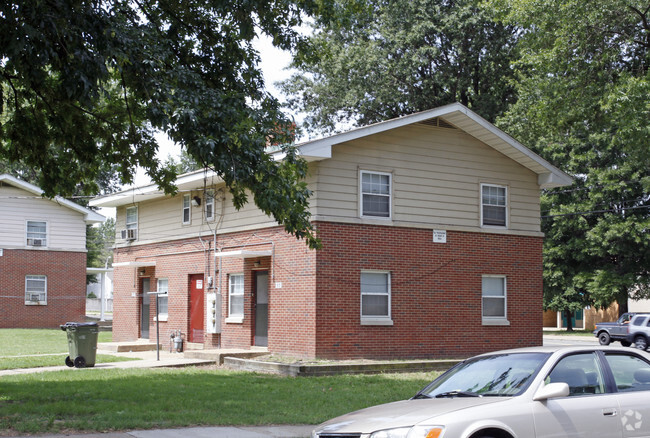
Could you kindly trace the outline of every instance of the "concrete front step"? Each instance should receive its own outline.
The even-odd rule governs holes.
[[[146,341],[134,341],[132,342],[118,342],[98,343],[97,348],[101,350],[116,352],[133,352],[152,351],[156,351],[156,344]],[[161,344],[159,349],[163,350],[163,345]]]
[[[205,349],[203,350],[185,350],[183,354],[185,358],[192,359],[214,360],[217,364],[222,365],[226,357],[231,357],[249,359],[269,354],[268,353],[268,349],[262,349],[247,350],[239,349]]]

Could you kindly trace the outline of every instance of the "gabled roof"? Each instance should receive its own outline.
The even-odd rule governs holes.
[[[351,130],[324,138],[306,142],[298,146],[301,155],[310,161],[314,161],[331,158],[332,146],[409,125],[439,118],[472,136],[537,174],[540,187],[549,188],[573,184],[573,179],[568,175],[548,162],[477,114],[461,104],[455,103],[437,108]]]
[[[48,200],[68,208],[84,215],[84,221],[87,223],[95,223],[104,222],[106,218],[92,210],[81,206],[73,202],[59,196],[57,196]],[[44,192],[38,187],[34,185],[7,174],[2,174],[0,177],[0,182],[8,184],[21,189],[38,196],[42,196]]]
[[[332,158],[332,146],[413,124],[441,119],[500,152],[538,175],[538,183],[542,189],[571,185],[574,179],[548,162],[480,116],[461,104],[455,103],[437,108],[351,130],[319,139],[309,141],[296,145],[300,155],[308,161],[318,161]],[[139,187],[131,188],[112,194],[96,198],[90,202],[90,206],[114,207],[166,196],[153,183]],[[222,183],[221,179],[212,171],[200,170],[179,176],[176,182],[179,191],[203,188],[203,178],[212,178],[215,184]],[[275,152],[274,157],[279,160],[283,158],[282,152]]]

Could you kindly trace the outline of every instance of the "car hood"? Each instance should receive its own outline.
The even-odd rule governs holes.
[[[430,424],[435,424],[436,417],[459,410],[501,402],[511,399],[498,397],[464,398],[457,398],[425,399],[408,400],[379,405],[354,412],[332,419],[318,426],[315,431],[331,433],[369,433],[379,430],[393,428],[412,426],[426,421]]]

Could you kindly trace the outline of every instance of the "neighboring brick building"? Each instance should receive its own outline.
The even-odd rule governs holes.
[[[59,197],[52,199],[43,198],[40,188],[3,173],[0,177],[0,328],[52,328],[69,321],[83,321],[85,317],[86,265],[86,225],[104,221],[104,217],[90,210]]]
[[[463,106],[455,104],[298,145],[300,153],[311,165],[307,182],[314,193],[309,203],[313,222],[324,248],[313,252],[252,205],[236,211],[222,182],[214,173],[199,171],[178,178],[179,195],[167,198],[153,186],[140,187],[92,200],[91,205],[117,208],[117,242],[115,250],[113,340],[155,339],[155,307],[150,290],[160,294],[160,332],[165,342],[178,329],[191,341],[209,348],[267,346],[270,352],[308,358],[421,358],[462,356],[496,349],[542,344],[542,238],[539,205],[539,189],[570,184],[572,179]]]

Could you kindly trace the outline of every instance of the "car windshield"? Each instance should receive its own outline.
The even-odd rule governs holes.
[[[512,353],[477,357],[466,361],[453,368],[435,380],[414,397],[418,398],[505,396],[515,396],[521,394],[528,386],[550,355],[545,353]]]

